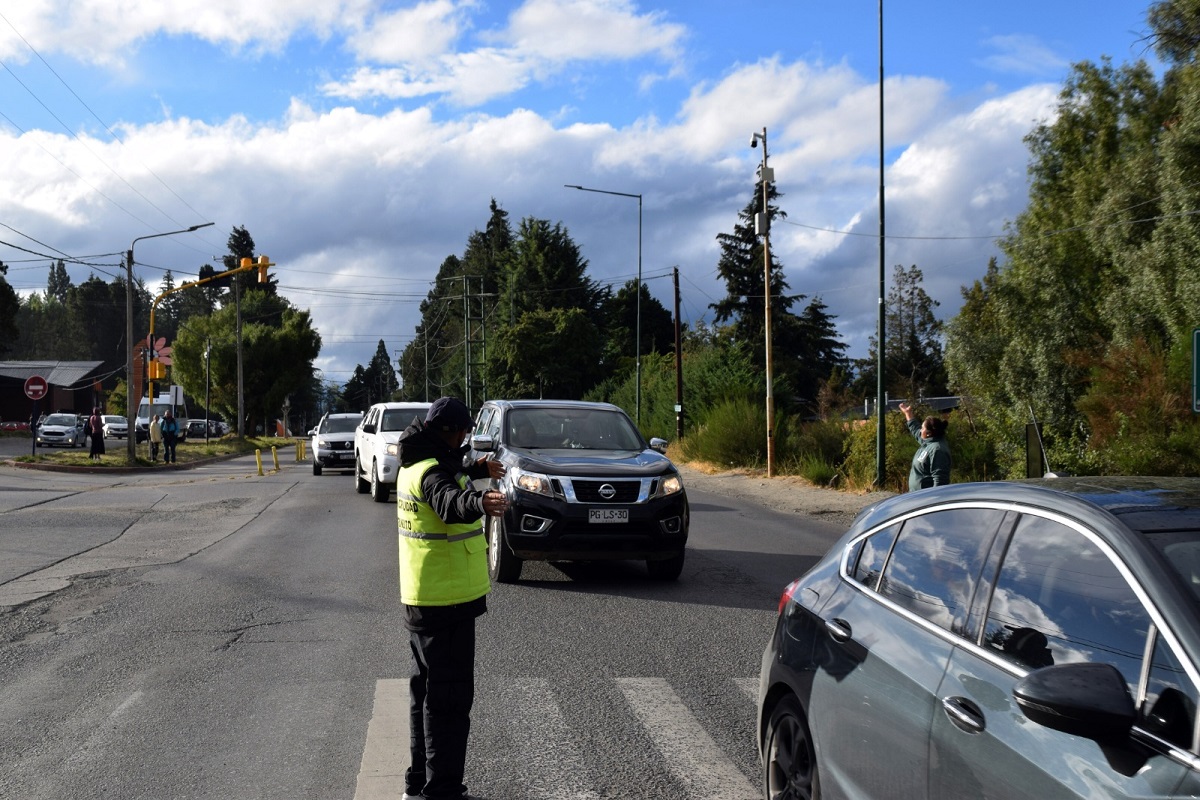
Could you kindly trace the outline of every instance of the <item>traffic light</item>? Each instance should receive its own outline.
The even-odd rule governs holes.
[[[267,256],[259,256],[257,261],[258,269],[258,281],[260,284],[264,284],[268,282],[268,274],[267,276],[268,267],[272,265]]]

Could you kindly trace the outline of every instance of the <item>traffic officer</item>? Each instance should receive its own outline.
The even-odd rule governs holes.
[[[501,516],[508,504],[501,490],[476,491],[471,488],[471,478],[502,478],[506,471],[500,463],[482,458],[464,468],[465,439],[473,420],[463,401],[444,396],[433,403],[423,421],[417,419],[399,436],[399,469],[396,486],[401,600],[412,656],[410,683],[410,765],[405,775],[404,800],[467,800],[464,773],[474,687],[475,619],[486,612],[486,594],[491,590],[487,567],[487,541],[480,521],[483,515]]]

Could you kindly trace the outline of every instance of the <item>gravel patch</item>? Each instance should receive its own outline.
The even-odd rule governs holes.
[[[742,469],[723,471],[716,471],[699,464],[677,463],[686,486],[725,496],[747,499],[779,512],[820,517],[830,522],[848,527],[861,510],[894,494],[886,491],[858,492],[841,491],[817,486],[798,476],[776,476],[768,478],[763,470]]]

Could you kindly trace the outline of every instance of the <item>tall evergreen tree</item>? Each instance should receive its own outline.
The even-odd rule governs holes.
[[[66,270],[64,261],[60,258],[51,266],[48,277],[46,295],[47,299],[52,298],[60,303],[65,303],[69,292],[73,284]]]
[[[901,397],[913,400],[922,397],[942,396],[948,393],[942,345],[943,324],[934,313],[939,304],[926,293],[922,285],[924,273],[914,264],[908,269],[896,264],[886,303],[885,390],[890,397]],[[868,358],[858,361],[859,375],[854,387],[856,393],[873,397],[877,390],[878,340],[871,336]]]

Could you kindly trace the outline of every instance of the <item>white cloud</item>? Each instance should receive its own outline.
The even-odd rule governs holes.
[[[653,54],[669,61],[679,58],[679,49],[686,35],[685,26],[664,21],[665,13],[637,14],[633,3],[622,0],[528,0],[510,16],[508,29],[496,35],[497,40],[506,42],[522,53],[552,62],[618,59],[625,60]]]
[[[191,36],[212,44],[240,48],[251,46],[267,50],[277,49],[304,30],[325,38],[337,31],[360,29],[375,0],[173,0],[169,2],[142,2],[138,0],[43,0],[15,4],[3,12],[8,24],[0,23],[0,58],[31,59],[27,43],[42,54],[65,53],[82,62],[119,67],[140,41],[155,35]]]
[[[383,64],[419,63],[431,57],[439,56],[451,49],[466,23],[464,10],[475,4],[470,2],[458,5],[448,0],[431,0],[414,6],[373,17],[366,29],[347,38],[347,45],[361,61]]]
[[[1005,35],[991,37],[984,42],[985,46],[993,48],[996,52],[977,61],[982,65],[999,72],[1033,76],[1043,76],[1065,74],[1069,66],[1068,60],[1057,54],[1037,37],[1025,35]]]
[[[568,64],[653,57],[675,64],[685,32],[684,26],[662,22],[662,14],[636,15],[631,4],[622,0],[530,0],[513,12],[506,29],[479,33],[484,46],[473,49],[450,50],[460,31],[467,23],[465,12],[475,6],[472,2],[456,6],[445,0],[435,1],[379,18],[350,40],[360,59],[377,61],[390,66],[363,65],[346,79],[330,81],[320,88],[329,96],[356,99],[379,97],[397,99],[442,95],[458,106],[476,106],[517,91],[530,83],[560,73]]]

